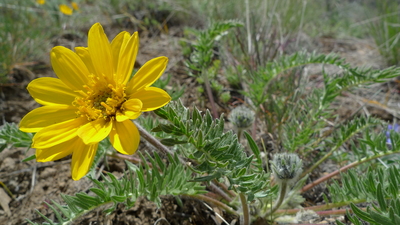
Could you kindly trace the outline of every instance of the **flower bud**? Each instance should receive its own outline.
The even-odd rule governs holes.
[[[284,153],[280,153],[275,155],[273,160],[272,161],[272,167],[273,175],[276,181],[279,183],[283,182],[292,183],[296,182],[299,175],[301,174],[302,170],[302,160],[295,154]]]
[[[255,112],[250,109],[244,106],[239,106],[234,109],[231,112],[228,118],[237,129],[242,130],[249,128],[253,123],[255,119]]]

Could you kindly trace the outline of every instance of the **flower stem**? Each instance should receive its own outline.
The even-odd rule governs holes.
[[[169,149],[164,145],[157,139],[146,130],[140,125],[138,123],[134,122],[139,131],[141,136],[151,144],[155,147],[160,150],[166,154],[174,155],[174,152]],[[186,163],[183,159],[179,157],[180,162],[185,165],[186,165]]]
[[[268,215],[272,215],[281,205],[283,201],[285,198],[288,186],[288,185],[287,181],[282,181],[282,183],[280,185],[279,197],[277,201],[276,201],[274,206],[272,207],[270,211],[268,211],[264,217],[267,217]]]
[[[219,195],[224,199],[229,202],[233,201],[232,200],[232,198],[224,191],[226,190],[221,190],[216,184],[212,183],[211,182],[208,186],[209,189],[214,193],[215,193]]]
[[[240,193],[239,196],[241,201],[243,213],[243,217],[241,217],[241,224],[246,225],[250,225],[250,221],[249,208],[247,202],[246,196],[242,193]]]

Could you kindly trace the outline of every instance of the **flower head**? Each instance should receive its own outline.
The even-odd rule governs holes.
[[[66,15],[72,15],[73,13],[73,9],[67,5],[63,4],[62,4],[58,6],[60,7],[59,8],[60,12],[61,12]]]
[[[71,5],[74,10],[79,10],[79,7],[77,3],[75,2],[71,2]]]
[[[133,154],[137,149],[140,139],[138,130],[131,120],[136,119],[142,112],[151,111],[166,105],[171,99],[167,92],[155,87],[150,87],[162,74],[167,66],[168,58],[164,57],[155,58],[144,64],[129,81],[138,50],[139,40],[137,32],[132,35],[127,32],[121,32],[110,43],[100,24],[96,22],[89,31],[88,40],[88,47],[75,47],[75,52],[61,46],[54,47],[51,52],[51,64],[58,78],[45,77],[33,80],[27,88],[32,97],[43,106],[29,112],[20,122],[20,129],[25,132],[37,132],[34,137],[32,147],[36,149],[36,160],[42,162],[53,161],[72,154],[71,171],[73,180],[79,180],[87,173],[93,161],[99,142],[108,136],[114,148],[124,154]]]
[[[386,138],[387,136],[386,142],[388,145],[392,145],[392,141],[390,137],[390,133],[391,131],[389,130],[393,130],[395,132],[399,133],[400,131],[400,126],[396,123],[393,124],[395,125],[390,124],[389,123],[388,128],[386,132]]]
[[[272,169],[274,177],[277,182],[285,182],[292,183],[296,182],[299,175],[301,174],[302,170],[302,160],[296,154],[280,153],[275,155],[273,160],[272,161]]]
[[[229,119],[232,123],[237,129],[246,129],[250,127],[253,123],[255,119],[255,115],[254,111],[253,111],[248,108],[244,106],[239,106],[232,110],[232,111],[229,116]]]
[[[45,4],[46,1],[44,0],[36,0],[37,3],[41,5]]]

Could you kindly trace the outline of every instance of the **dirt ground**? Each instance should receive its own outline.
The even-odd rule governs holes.
[[[86,178],[76,181],[72,180],[70,174],[70,158],[65,158],[56,162],[40,163],[34,161],[22,162],[20,161],[35,152],[31,148],[28,152],[23,148],[9,148],[0,153],[0,181],[9,188],[13,195],[12,199],[7,200],[5,195],[0,193],[0,201],[7,202],[6,207],[0,208],[0,225],[6,225],[27,224],[25,217],[35,222],[43,221],[35,211],[37,210],[53,219],[52,211],[43,203],[51,200],[62,202],[60,194],[67,194],[72,195],[78,192],[88,190],[90,183]],[[220,214],[228,224],[239,224],[239,218],[220,211],[216,212],[213,208],[198,200],[183,198],[184,207],[179,207],[173,196],[163,196],[162,200],[163,204],[161,208],[143,198],[139,200],[133,208],[129,209],[119,206],[116,212],[106,216],[99,209],[82,218],[74,224],[126,224],[149,225],[156,224],[160,225],[175,224],[193,225],[210,224],[222,224],[216,213]],[[32,62],[16,66],[9,76],[9,82],[0,86],[0,118],[5,121],[17,123],[30,109],[40,106],[31,99],[25,87],[33,78],[45,76],[54,76],[48,61]],[[168,34],[161,34],[156,37],[148,38],[146,33],[141,33],[141,45],[136,65],[143,65],[147,60],[160,55],[165,55],[169,57],[169,65],[166,72],[174,76],[171,82],[186,86],[186,91],[182,100],[188,106],[197,101],[198,96],[195,79],[187,75],[182,62],[181,50],[178,44],[182,30],[170,30]],[[333,51],[344,57],[353,64],[359,66],[364,65],[379,68],[383,66],[382,62],[371,40],[336,40],[332,38],[321,38],[316,40],[311,40],[319,52],[328,53]],[[360,103],[351,98],[343,98],[343,103],[340,111],[344,114],[351,114],[360,107]],[[114,159],[110,159],[107,171],[114,173],[118,178],[126,168],[124,162]],[[72,46],[72,44],[87,45],[81,41],[68,37],[60,37],[54,41],[56,45]],[[380,115],[384,118],[391,119],[390,112],[371,104],[367,109],[371,114]],[[365,93],[360,93],[360,98],[368,98],[372,94],[365,89]],[[309,67],[311,73],[319,67]],[[253,224],[265,224],[265,221],[258,221]],[[325,217],[318,220],[328,223]],[[106,33],[113,28],[106,27]],[[146,149],[146,145],[142,145],[142,150]],[[208,106],[197,106],[203,109]],[[222,113],[227,110],[220,108]],[[308,198],[313,197],[310,193]]]

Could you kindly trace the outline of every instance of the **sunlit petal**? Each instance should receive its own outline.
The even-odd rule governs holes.
[[[108,121],[103,119],[99,119],[94,121],[93,121],[86,124],[79,128],[77,132],[78,136],[82,138],[83,142],[86,144],[93,144],[101,141],[108,136],[112,128],[112,122],[108,120]]]
[[[143,106],[142,102],[138,99],[129,99],[121,107],[123,111],[122,113],[117,113],[116,118],[117,121],[120,122],[124,121],[128,119],[134,119],[138,118],[141,114],[142,106]]]
[[[36,160],[39,162],[43,162],[54,161],[65,157],[69,155],[80,146],[82,142],[79,137],[75,137],[68,141],[59,144],[49,148],[41,149],[36,149]]]
[[[32,148],[41,148],[39,149],[49,148],[59,144],[63,142],[68,141],[77,136],[77,131],[80,126],[87,122],[86,118],[81,117],[63,122],[46,127],[42,129],[37,133],[35,135],[32,141],[33,141]]]
[[[156,80],[160,78],[166,67],[168,62],[168,58],[163,56],[162,57],[158,57],[148,61],[138,70],[134,76],[129,82],[126,89],[127,94],[129,95],[145,87],[148,87],[153,84]]]
[[[138,50],[139,45],[139,41],[138,34],[136,31],[130,38],[128,42],[124,45],[121,46],[121,50],[119,56],[117,69],[116,74],[116,78],[118,83],[121,83],[126,84],[128,81],[132,73],[133,68],[136,58]]]
[[[60,79],[48,77],[41,77],[43,78],[38,78],[30,82],[27,88],[31,96],[40,104],[45,105],[60,104],[71,105],[78,93],[73,92],[70,87],[64,84]]]
[[[133,123],[133,122],[129,120],[125,120],[124,122],[114,122],[114,124],[113,128],[110,133],[110,140],[114,148],[121,153],[130,155],[131,154],[135,153],[139,145],[140,140],[140,136],[137,128]]]
[[[91,28],[88,35],[88,47],[90,55],[98,76],[104,75],[112,79],[113,77],[113,61],[111,51],[111,47],[107,37],[102,27],[99,23],[95,23]]]
[[[66,121],[74,119],[77,117],[76,113],[76,109],[74,106],[60,105],[48,105],[50,106],[45,106],[37,108],[33,110],[24,116],[20,122],[19,127],[21,131],[34,133],[39,131],[45,127],[46,127]]]
[[[112,40],[111,44],[111,48],[113,61],[114,69],[114,74],[117,70],[118,62],[122,46],[125,46],[128,41],[129,41],[130,37],[130,36],[129,32],[125,31],[122,32],[121,32]]]
[[[92,60],[90,56],[89,51],[87,47],[75,47],[75,51],[76,53],[81,59],[86,66],[89,71],[90,74],[96,74],[96,71],[93,65]]]
[[[83,85],[88,84],[88,78],[89,72],[87,68],[78,55],[74,52],[66,48],[61,46],[57,46],[52,49],[51,54],[51,63],[54,70],[56,74],[62,81],[64,83],[68,86],[73,90],[84,90]]]
[[[136,92],[131,95],[130,98],[139,99],[140,99],[143,104],[142,109],[143,112],[150,111],[157,109],[169,103],[171,99],[171,98],[168,93],[163,90],[159,88],[153,87],[147,87]]]
[[[73,180],[78,180],[85,176],[89,170],[92,164],[96,154],[98,146],[98,143],[90,145],[86,145],[81,141],[83,140],[79,140],[80,144],[76,144],[76,150],[73,152],[71,166],[71,172]]]

